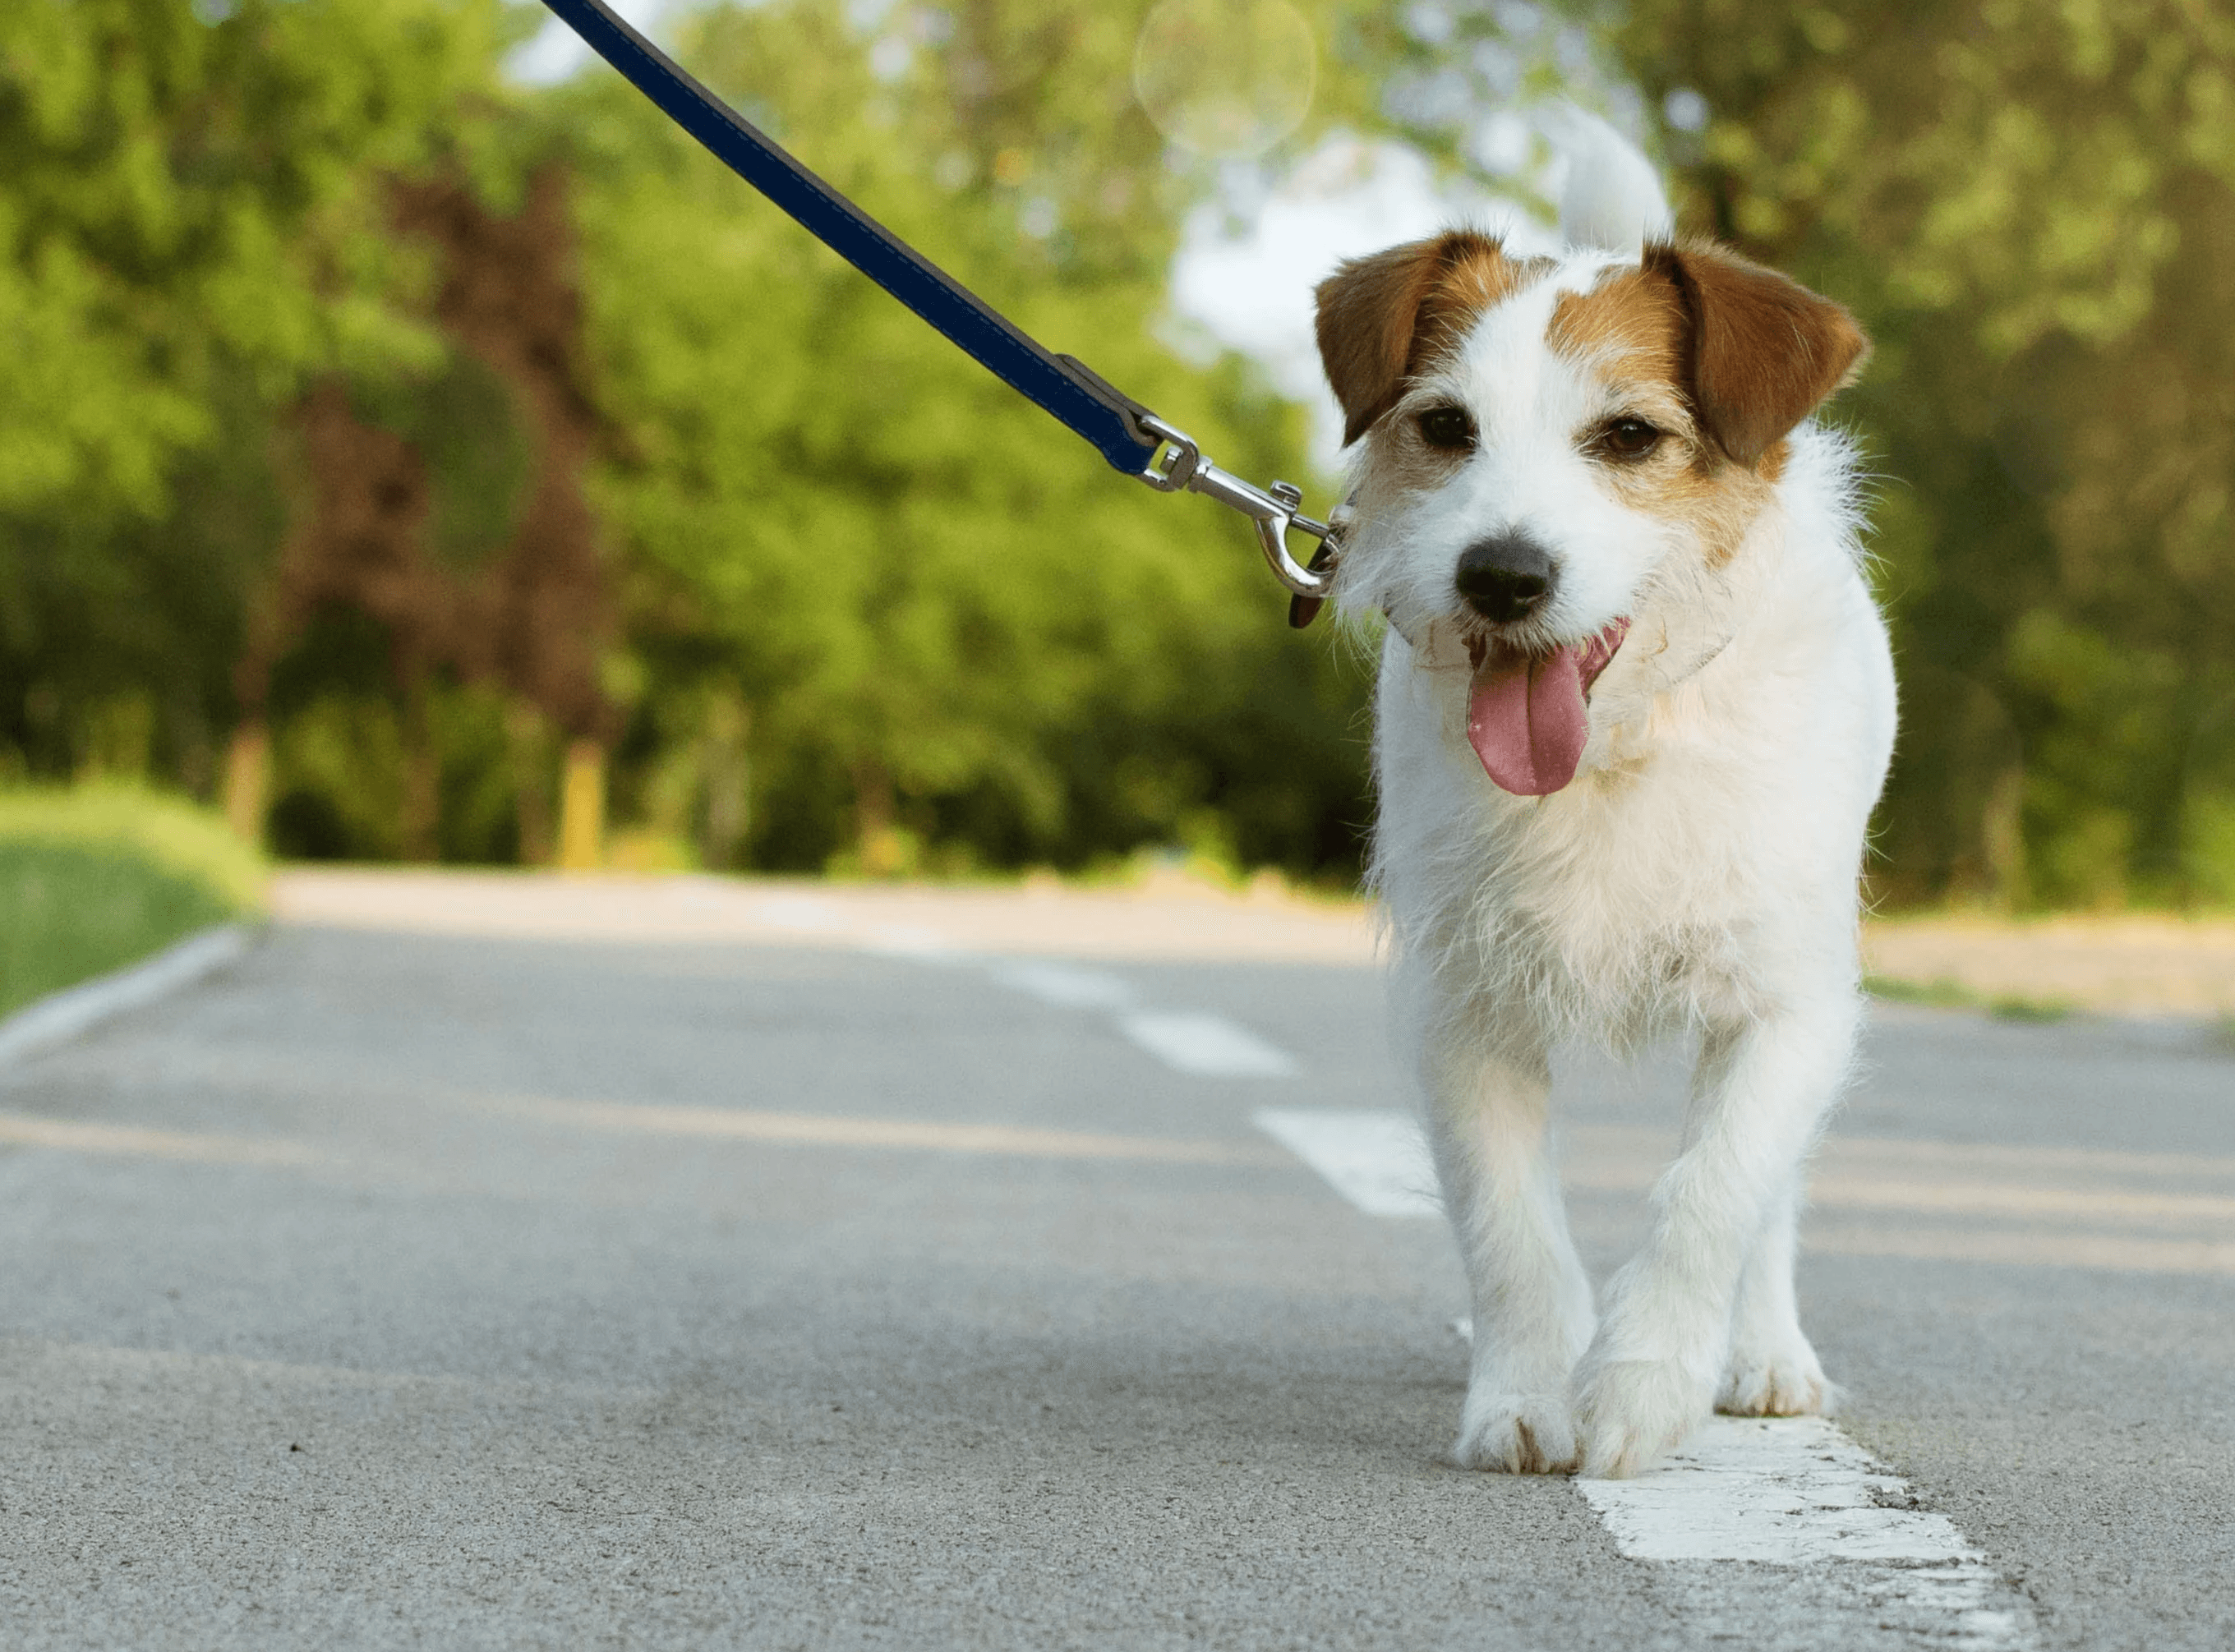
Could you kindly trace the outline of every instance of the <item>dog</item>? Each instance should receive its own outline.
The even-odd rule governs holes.
[[[1675,238],[1657,177],[1624,145],[1597,176],[1570,180],[1563,253],[1524,258],[1492,234],[1458,230],[1344,264],[1316,290],[1318,346],[1351,447],[1349,518],[1332,593],[1340,613],[1386,621],[1375,696],[1373,881],[1391,930],[1395,1022],[1418,1075],[1426,1135],[1473,1297],[1472,1368],[1452,1458],[1474,1469],[1629,1476],[1680,1442],[1714,1407],[1745,1416],[1822,1413],[1834,1393],[1798,1320],[1793,1269],[1806,1159],[1850,1068],[1862,1009],[1857,946],[1859,870],[1895,734],[1895,682],[1886,630],[1864,579],[1856,454],[1812,416],[1866,356],[1866,339],[1842,307],[1714,243]],[[1596,1301],[1565,1224],[1548,1103],[1555,1047],[1589,1039],[1625,1054],[1678,1030],[1701,1045],[1679,1154],[1653,1188],[1651,1235]]]

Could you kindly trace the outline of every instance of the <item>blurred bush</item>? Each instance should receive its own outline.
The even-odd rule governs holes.
[[[221,819],[182,800],[129,785],[99,783],[72,788],[0,789],[0,1015],[45,994],[136,960],[210,924],[258,913],[264,899],[264,865]]]

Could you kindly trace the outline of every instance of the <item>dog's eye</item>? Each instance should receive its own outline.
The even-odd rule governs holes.
[[[1642,419],[1625,416],[1610,421],[1596,433],[1589,446],[1603,457],[1620,462],[1633,462],[1648,456],[1661,443],[1664,433]]]
[[[1477,442],[1474,421],[1465,409],[1452,405],[1427,409],[1418,417],[1418,427],[1424,441],[1432,447],[1445,451],[1460,452],[1471,450]]]

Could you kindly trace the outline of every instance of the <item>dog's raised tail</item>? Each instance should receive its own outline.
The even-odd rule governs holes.
[[[1558,200],[1561,236],[1569,245],[1634,253],[1648,240],[1668,239],[1674,232],[1673,213],[1654,163],[1608,122],[1569,103],[1549,110],[1545,130],[1567,162]]]

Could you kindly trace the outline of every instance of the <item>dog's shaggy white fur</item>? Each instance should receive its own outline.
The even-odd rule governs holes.
[[[1427,1133],[1472,1289],[1473,1363],[1454,1456],[1477,1468],[1628,1475],[1681,1440],[1714,1406],[1747,1415],[1819,1412],[1832,1391],[1797,1317],[1792,1269],[1806,1159],[1849,1066],[1859,1015],[1857,875],[1894,734],[1894,684],[1886,635],[1860,572],[1852,453],[1808,417],[1860,360],[1865,341],[1839,308],[1715,246],[1665,240],[1667,209],[1642,161],[1626,173],[1627,200],[1590,199],[1594,238],[1629,243],[1524,260],[1487,237],[1458,232],[1347,264],[1320,288],[1321,350],[1351,426],[1354,517],[1337,575],[1340,606],[1388,618],[1378,689],[1375,879],[1394,935],[1397,1013],[1422,1086]],[[1588,1038],[1624,1051],[1671,1030],[1696,1032],[1701,1048],[1680,1153],[1654,1189],[1652,1235],[1597,1302],[1565,1225],[1547,1104],[1554,1046]]]

